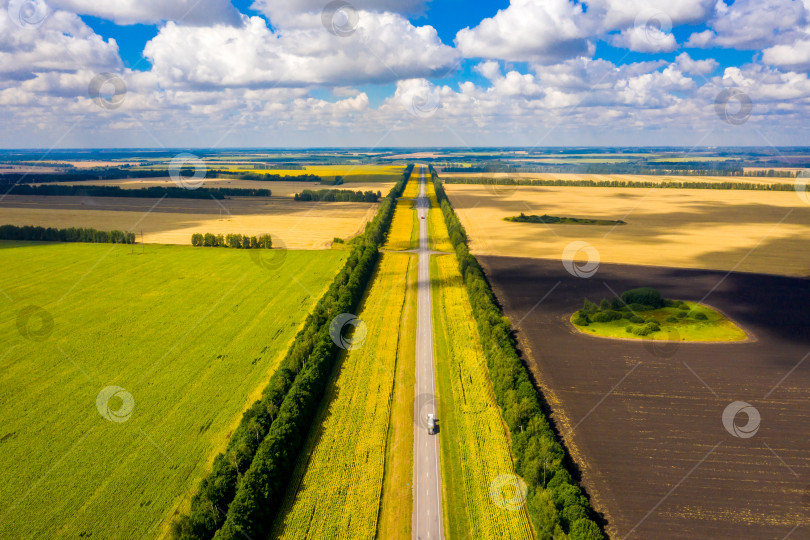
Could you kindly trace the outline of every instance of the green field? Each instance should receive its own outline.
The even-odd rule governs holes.
[[[622,319],[605,322],[590,322],[587,326],[574,323],[578,311],[571,318],[571,322],[577,330],[586,334],[612,338],[678,341],[699,341],[712,342],[741,341],[747,338],[747,334],[733,322],[720,313],[708,306],[692,302],[684,302],[686,309],[675,307],[666,307],[650,311],[638,312],[638,316],[648,321],[653,320],[658,322],[661,329],[644,336],[628,332],[627,328],[641,326],[626,319]],[[694,317],[704,315],[707,319],[699,320]],[[667,320],[673,317],[678,321]]]
[[[257,398],[310,309],[326,289],[347,255],[344,251],[292,251],[266,265],[257,264],[248,251],[148,245],[143,255],[127,246],[94,244],[45,244],[0,242],[3,264],[0,286],[1,325],[0,355],[0,538],[53,538],[58,537],[135,538],[160,536],[176,507],[184,505],[216,453],[222,450],[245,409]],[[104,388],[122,387],[105,405]]]

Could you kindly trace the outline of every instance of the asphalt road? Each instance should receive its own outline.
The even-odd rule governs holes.
[[[431,310],[431,302],[427,216],[429,204],[425,194],[425,167],[421,167],[419,195],[416,202],[417,210],[420,223],[420,235],[418,253],[417,330],[416,353],[416,382],[414,454],[414,477],[413,538],[423,540],[437,540],[443,538],[441,490],[441,480],[439,464],[439,448],[438,435],[428,435],[426,418],[429,413],[436,415],[435,384]]]

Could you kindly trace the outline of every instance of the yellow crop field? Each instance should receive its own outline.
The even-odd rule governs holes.
[[[454,255],[431,258],[431,273],[434,277],[433,296],[434,340],[436,352],[441,455],[446,528],[449,537],[531,539],[533,534],[523,495],[513,488],[510,493],[497,491],[503,478],[516,478],[510,448],[510,441],[497,404],[469,302]]]
[[[437,251],[453,252],[454,248],[450,242],[445,220],[436,197],[435,186],[431,180],[426,183],[426,194],[429,200],[430,206],[428,213],[428,228],[430,248]]]
[[[394,182],[406,167],[398,165],[350,165],[308,165],[302,170],[274,169],[254,169],[232,168],[233,172],[277,174],[283,176],[297,176],[307,174],[314,174],[330,180],[337,176],[342,176],[345,183],[384,181]],[[211,164],[212,168],[216,168],[216,164]]]
[[[489,186],[445,184],[445,189],[471,240],[473,254],[539,258],[560,260],[566,247],[574,241],[585,241],[598,251],[601,263],[615,263],[741,271],[797,276],[810,276],[810,206],[792,191],[766,191],[687,189],[562,187],[522,187],[493,193]],[[573,224],[542,224],[505,222],[504,218],[522,213],[530,214],[626,221],[626,225],[616,227]]]
[[[296,539],[317,538],[374,538],[376,534],[388,445],[395,376],[399,360],[413,362],[412,358],[398,358],[400,329],[406,293],[408,269],[412,256],[401,254],[383,254],[359,316],[368,330],[361,345],[343,355],[325,395],[324,402],[294,472],[271,537]],[[360,332],[356,330],[354,339],[359,339]]]

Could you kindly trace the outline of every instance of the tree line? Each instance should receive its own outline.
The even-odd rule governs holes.
[[[527,509],[537,532],[545,537],[559,537],[563,533],[576,540],[599,540],[605,538],[593,519],[594,513],[587,498],[566,467],[570,460],[548,420],[527,369],[521,360],[509,320],[504,316],[482,268],[474,256],[469,252],[466,234],[446,195],[435,171],[431,168],[436,193],[458,261],[478,328],[497,402],[510,432],[516,472],[524,479],[528,486]]]
[[[47,228],[35,226],[25,226],[3,225],[0,229],[0,239],[5,240],[30,241],[65,242],[112,243],[127,243],[131,244],[135,242],[135,233],[116,230],[106,231],[90,228]]]
[[[778,191],[794,191],[794,184],[784,183],[776,183],[772,184],[744,182],[716,182],[664,181],[660,182],[650,181],[635,181],[619,180],[599,181],[587,179],[570,180],[556,179],[508,178],[473,177],[449,177],[444,182],[448,184],[508,185],[523,186],[564,186],[587,187],[636,188],[687,189],[745,190]]]
[[[118,186],[49,185],[18,184],[10,186],[0,185],[8,194],[19,195],[52,196],[124,197],[137,198],[158,198],[162,197],[190,199],[224,199],[231,196],[254,197],[271,197],[271,191],[267,189],[217,188],[200,187],[195,189],[189,189],[173,186],[162,187],[158,186],[143,188],[124,189]]]
[[[4,173],[0,174],[0,183],[13,184],[20,184],[64,182],[78,182],[92,180],[105,180],[155,178],[163,178],[171,176],[168,168],[152,169],[128,169],[116,167],[55,173],[30,173],[24,172]],[[300,176],[259,173],[240,172],[214,169],[206,171],[206,178],[219,178],[264,181],[282,181],[321,182],[321,177],[313,174],[305,174]],[[195,168],[185,167],[179,170],[180,175],[184,177],[195,176]]]
[[[235,179],[273,182],[274,181],[299,182],[311,182],[315,183],[323,181],[321,177],[313,174],[293,175],[283,175],[276,174],[239,172],[224,170],[210,170],[205,177],[214,178]],[[188,176],[192,175],[194,171],[191,171]]]
[[[413,165],[410,165],[383,201],[374,219],[366,225],[364,233],[351,241],[352,248],[345,264],[307,318],[260,398],[244,414],[225,451],[215,458],[212,471],[204,477],[192,499],[190,512],[175,519],[172,524],[173,536],[184,540],[217,538],[223,540],[266,537],[279,509],[293,469],[321,401],[339,351],[329,335],[329,327],[333,318],[341,313],[352,312],[357,308],[375,269],[380,247],[392,220],[397,197],[401,196]]]
[[[347,202],[363,202],[374,203],[378,202],[382,195],[381,191],[374,192],[369,190],[364,192],[359,190],[355,191],[339,189],[328,189],[314,190],[306,189],[299,193],[294,194],[294,200],[299,201]]]
[[[196,233],[191,235],[191,242],[192,246],[201,247],[221,247],[239,249],[272,249],[272,240],[271,235],[267,234],[256,236],[252,236],[237,234],[227,234],[227,235],[207,233],[204,234]]]

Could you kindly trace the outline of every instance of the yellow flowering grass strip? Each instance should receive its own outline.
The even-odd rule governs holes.
[[[400,330],[399,351],[395,379],[388,447],[388,455],[385,465],[385,471],[377,538],[388,540],[410,540],[412,536],[412,521],[413,499],[412,487],[414,422],[415,342],[413,338],[416,326],[417,296],[417,256],[410,255],[410,264],[408,270],[408,283]]]
[[[454,255],[432,257],[434,338],[436,357],[438,396],[438,413],[446,529],[448,538],[501,539],[533,539],[533,534],[524,500],[513,487],[499,492],[497,487],[503,485],[503,478],[516,478],[510,448],[510,441],[495,398],[468,298]]]
[[[428,213],[428,229],[431,249],[439,251],[454,252],[454,249],[450,241],[446,224],[436,197],[435,187],[431,179],[426,184],[426,194],[430,203],[430,207]]]
[[[392,250],[408,250],[416,248],[416,240],[418,237],[418,226],[416,214],[412,201],[400,199],[397,203],[393,219],[389,230],[388,237],[383,249]]]
[[[374,538],[376,534],[386,457],[394,382],[398,359],[399,331],[403,309],[410,256],[399,254],[382,254],[378,269],[359,315],[368,330],[361,346],[346,353],[340,360],[311,433],[295,469],[271,537],[295,539],[346,538]]]
[[[407,199],[414,199],[418,197],[419,191],[420,167],[418,165],[414,167],[408,182],[402,195],[402,198]]]

